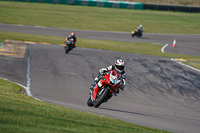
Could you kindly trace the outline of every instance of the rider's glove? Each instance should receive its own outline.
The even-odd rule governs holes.
[[[122,79],[122,83],[120,89],[123,90],[126,84],[126,83],[125,79]]]
[[[104,74],[105,71],[106,73],[107,69],[105,68],[103,68],[99,70],[99,74],[102,75]]]

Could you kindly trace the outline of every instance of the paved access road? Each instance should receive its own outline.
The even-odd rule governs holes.
[[[198,133],[200,129],[200,73],[180,65],[172,61],[168,58],[118,52],[82,48],[78,47],[66,55],[62,46],[55,45],[33,44],[27,44],[27,52],[28,57],[20,59],[0,55],[0,62],[4,65],[0,65],[0,77],[3,77],[26,86],[27,60],[30,65],[30,81],[31,83],[30,88],[32,96],[43,100],[49,102],[57,104],[74,109],[104,115],[113,118],[119,119],[138,124],[155,128],[162,129],[174,132],[187,133]],[[117,58],[121,58],[126,61],[127,85],[124,91],[121,91],[117,97],[112,97],[108,102],[101,105],[98,109],[89,107],[87,106],[86,102],[89,97],[89,87],[94,78],[97,74],[100,68],[113,64]],[[65,36],[71,31],[61,31],[64,29],[47,28],[43,28],[44,30],[49,29],[48,33],[56,33]],[[99,33],[97,37],[93,32],[94,39],[100,37],[102,40],[105,32],[94,32]],[[160,37],[157,43],[161,43],[167,38],[164,34],[164,38]],[[144,35],[143,41],[145,37],[152,41],[149,36],[153,36],[152,34]],[[34,34],[40,34],[43,32],[39,32],[32,27]],[[79,31],[85,33],[86,37],[92,31]],[[77,37],[82,35],[82,39],[85,34],[79,34],[76,30]],[[32,31],[27,28],[28,33]],[[23,27],[21,31],[25,31]],[[121,33],[125,35],[129,33]],[[107,34],[104,38],[108,38]],[[140,40],[138,38],[133,40]]]

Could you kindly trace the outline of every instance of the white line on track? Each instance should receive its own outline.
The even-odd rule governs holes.
[[[161,50],[163,54],[164,53],[164,49],[169,45],[167,44],[165,44],[162,48]]]
[[[0,77],[1,79],[9,81],[18,85],[24,88],[26,88],[26,87],[20,84],[9,80],[5,78]]]
[[[28,96],[32,97],[37,100],[42,101],[43,101],[43,100],[33,97],[30,91],[30,76],[29,78],[30,72],[30,64],[29,49],[29,44],[26,46],[28,46],[27,61],[27,87],[16,82],[11,81],[5,78],[0,77],[0,78],[14,83],[24,88],[25,89]]]
[[[176,62],[181,65],[185,66],[196,71],[200,72],[200,70],[188,65],[182,63],[182,62],[174,60],[172,57],[171,60]]]
[[[176,62],[181,65],[185,66],[196,71],[200,72],[200,70],[193,67],[185,64],[179,61],[177,61],[172,58],[170,59],[175,62]],[[162,48],[161,50],[163,54],[164,52],[164,50],[168,45],[169,44],[165,44]]]
[[[29,60],[30,62],[29,51],[29,44],[27,44],[28,49],[27,47],[28,51],[27,52],[27,85],[26,89],[28,96],[32,97],[32,95],[30,91],[30,64]]]
[[[27,93],[27,87],[16,82],[11,81],[5,78],[0,77],[1,79],[9,81],[18,85],[24,88],[26,91]],[[40,101],[44,101],[43,100],[36,98],[33,97],[35,99]],[[32,96],[29,95],[27,95],[31,97],[33,96],[31,95]]]

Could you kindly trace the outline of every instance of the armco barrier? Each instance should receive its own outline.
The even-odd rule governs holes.
[[[167,11],[182,12],[199,13],[200,13],[200,7],[196,7],[182,6],[168,5],[163,5],[149,4],[144,4],[143,8],[144,10],[147,9],[152,10]]]
[[[137,9],[142,10],[143,8],[143,4],[139,3],[131,2],[112,1],[96,0],[4,0],[7,1],[13,1],[30,2],[46,3],[61,4],[74,5],[91,6],[103,7],[114,8],[118,8],[133,9]]]

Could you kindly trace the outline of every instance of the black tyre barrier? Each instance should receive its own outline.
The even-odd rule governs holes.
[[[200,13],[200,7],[196,7],[182,6],[168,5],[164,5],[150,4],[144,4],[143,6],[143,10],[147,9],[150,10],[154,10],[167,11],[182,12],[199,13]]]

